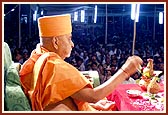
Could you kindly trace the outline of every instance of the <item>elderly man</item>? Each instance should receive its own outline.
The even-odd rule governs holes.
[[[39,34],[40,38],[40,42],[37,46],[35,50],[33,50],[30,57],[23,65],[20,71],[20,76],[21,83],[25,93],[29,98],[31,102],[32,110],[62,110],[60,111],[70,110],[89,111],[99,109],[93,104],[98,102],[104,98],[112,92],[116,87],[119,84],[132,74],[135,73],[139,65],[142,64],[142,60],[136,56],[129,57],[126,62],[108,81],[97,87],[94,89],[88,79],[77,70],[76,68],[64,61],[65,58],[70,56],[71,51],[74,46],[71,38],[72,36],[71,34],[72,30],[71,23],[71,19],[70,15],[66,14],[67,15],[48,16],[42,17],[38,19]]]

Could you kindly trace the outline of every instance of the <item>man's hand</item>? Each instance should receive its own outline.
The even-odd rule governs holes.
[[[110,101],[106,100],[101,100],[96,103],[90,103],[91,106],[97,110],[102,111],[112,111],[115,107],[115,102]]]
[[[130,56],[126,61],[122,67],[121,68],[124,72],[128,74],[128,78],[129,77],[133,74],[138,70],[140,66],[143,62],[141,58],[137,56]]]

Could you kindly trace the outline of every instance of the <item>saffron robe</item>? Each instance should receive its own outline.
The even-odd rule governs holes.
[[[47,105],[56,103],[65,99],[69,97],[76,92],[85,87],[93,88],[88,79],[84,76],[74,67],[68,63],[63,60],[60,56],[53,52],[50,52],[48,56],[42,60],[40,62],[38,58],[43,54],[49,52],[44,48],[42,47],[38,44],[35,50],[33,50],[30,57],[23,65],[20,71],[20,79],[23,89],[25,93],[29,98],[31,102],[32,110],[36,111],[36,110],[40,111],[44,109]],[[90,106],[88,102],[83,102],[76,100],[74,100],[75,103],[79,111],[88,111],[95,110],[94,108]]]

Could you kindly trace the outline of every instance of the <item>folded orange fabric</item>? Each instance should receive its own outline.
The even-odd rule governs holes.
[[[63,14],[65,15],[60,15],[48,16],[40,17],[38,20],[39,36],[42,37],[49,37],[58,36],[66,34],[70,34],[72,31],[71,21],[71,17],[70,14]]]
[[[51,56],[47,57],[45,61],[41,62],[38,62],[35,67],[35,62],[36,64],[38,59],[43,53],[41,52],[47,53],[47,50],[43,48],[38,44],[36,48],[31,54],[30,58],[24,63],[20,71],[20,80],[25,93],[29,98],[31,102],[32,110],[40,111],[44,110],[44,108],[50,104],[56,103],[63,100],[67,98],[84,87],[93,88],[88,79],[84,76],[74,67],[63,60],[56,53],[50,52]],[[74,101],[79,110],[83,111],[94,110],[90,105],[89,107],[89,103],[85,102],[77,101],[74,98]],[[40,68],[40,74],[35,74],[34,67],[36,71],[37,69],[35,68]],[[39,77],[38,78],[35,83],[35,81],[34,80],[35,77]],[[38,67],[40,63],[43,63],[42,66]],[[62,72],[62,71],[66,71],[67,72]],[[35,84],[35,88],[34,85],[34,83]],[[71,105],[70,102],[69,105]]]

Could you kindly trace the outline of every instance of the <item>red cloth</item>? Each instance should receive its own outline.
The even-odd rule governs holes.
[[[107,99],[111,101],[115,101],[117,107],[119,111],[153,111],[158,110],[158,109],[151,105],[141,96],[136,97],[132,98],[127,95],[126,90],[134,89],[135,90],[140,90],[141,92],[145,92],[145,91],[141,89],[141,87],[137,84],[120,84],[108,97],[107,95]],[[160,84],[161,88],[160,92],[164,91],[164,88],[162,83]]]

